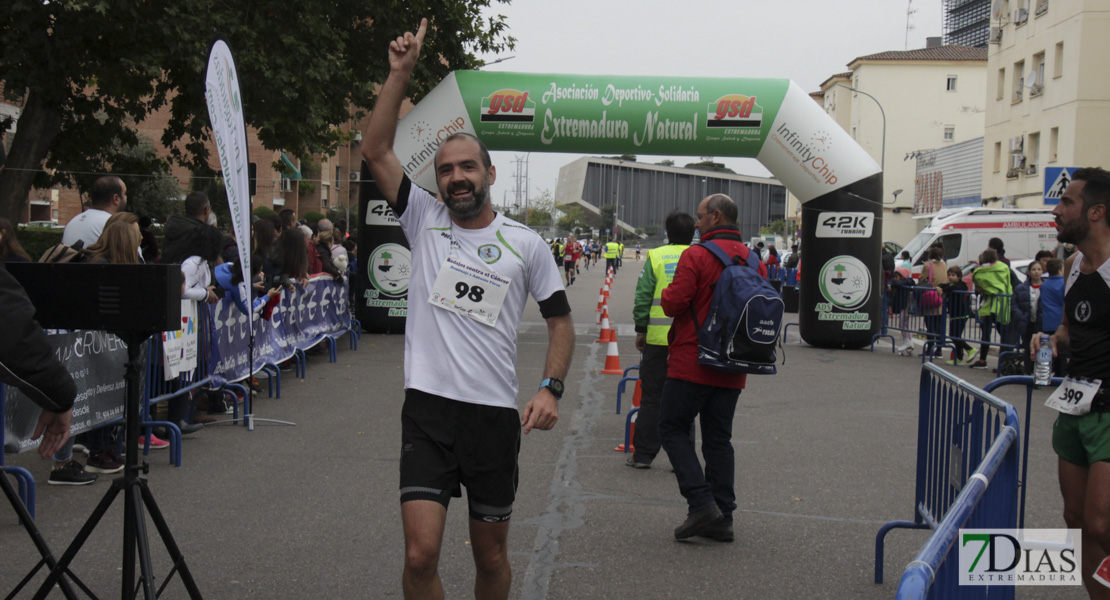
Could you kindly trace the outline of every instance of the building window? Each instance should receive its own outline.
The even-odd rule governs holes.
[[[1062,76],[1063,72],[1063,62],[1064,44],[1062,41],[1055,44],[1054,63],[1054,67],[1053,74],[1054,78],[1058,78]]]
[[[1023,99],[1024,78],[1025,64],[1024,60],[1014,63],[1013,74],[1012,103],[1020,103]]]
[[[945,125],[944,129],[943,138],[943,142],[950,142],[954,141],[955,125]]]
[[[335,170],[335,175],[334,180],[336,189],[340,189],[342,180],[341,175],[341,167],[336,165]]]
[[[1039,162],[1039,154],[1040,136],[1039,132],[1029,133],[1027,142],[1025,146],[1025,153],[1026,159],[1025,166],[1027,175],[1036,175]]]
[[[947,75],[946,91],[953,92],[957,90],[957,75]]]
[[[997,91],[996,100],[1002,100],[1004,96],[1005,82],[1005,68],[999,68],[997,74],[997,86],[996,84]]]
[[[1002,144],[1000,141],[994,143],[993,164],[993,173],[999,173],[1000,169],[1002,150]]]
[[[1047,157],[1049,162],[1053,163],[1057,162],[1058,153],[1057,155],[1059,138],[1059,127],[1054,127],[1050,129],[1048,153]]]
[[[1034,54],[1030,76],[1033,79],[1029,83],[1031,97],[1039,95],[1043,93],[1044,87],[1045,54],[1044,51]]]

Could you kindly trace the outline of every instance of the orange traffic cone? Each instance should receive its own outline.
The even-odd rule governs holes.
[[[611,338],[610,322],[608,317],[607,310],[604,310],[602,319],[600,335],[596,343],[608,343]]]
[[[598,312],[602,311],[606,298],[604,291],[604,287],[603,285],[599,292],[599,296],[598,303],[596,310]]]
[[[622,375],[623,371],[620,365],[618,347],[615,338],[614,338],[609,341],[607,352],[605,368],[599,372],[602,374],[609,374]]]
[[[603,306],[602,312],[597,323],[598,325],[602,324],[603,320],[604,320],[609,318],[607,310],[607,302]]]
[[[638,417],[638,413],[633,415],[629,427],[629,438],[630,442],[627,450],[625,449],[625,445],[623,442],[613,449],[618,452],[635,452],[634,444],[631,443],[635,436],[636,421]]]
[[[602,296],[607,300],[610,296],[610,283],[607,279],[602,288]]]
[[[633,407],[637,407],[641,406],[641,399],[642,393],[641,384],[641,380],[637,379],[635,383],[634,392],[632,403]]]

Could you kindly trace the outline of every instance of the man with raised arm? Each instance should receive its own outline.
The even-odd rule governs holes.
[[[425,18],[415,34],[408,32],[389,44],[390,75],[382,86],[362,143],[362,152],[386,200],[396,214],[411,245],[413,272],[410,284],[405,349],[405,401],[402,411],[402,452],[400,470],[400,495],[405,544],[403,587],[405,598],[443,598],[438,566],[448,502],[467,488],[471,545],[476,566],[475,598],[507,598],[512,578],[507,549],[508,528],[518,480],[517,458],[522,432],[553,429],[558,417],[558,406],[573,350],[574,330],[566,295],[545,241],[536,233],[492,210],[488,188],[497,176],[486,147],[474,135],[459,133],[446,138],[437,151],[434,166],[440,201],[410,181],[392,149],[400,109],[428,27]],[[550,334],[543,379],[521,414],[517,413],[516,345],[518,328],[529,293],[537,300]]]

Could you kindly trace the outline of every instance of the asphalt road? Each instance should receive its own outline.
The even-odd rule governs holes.
[[[614,448],[623,438],[624,415],[614,414],[618,376],[601,374],[608,345],[598,344],[597,303],[603,275],[594,267],[568,289],[579,337],[557,428],[526,435],[520,452],[521,480],[510,536],[514,599],[893,598],[899,576],[927,534],[899,529],[888,536],[885,583],[873,584],[875,534],[884,521],[912,519],[919,359],[892,355],[887,347],[876,352],[816,349],[800,343],[794,326],[777,377],[752,377],[739,402],[734,427],[738,505],[735,543],[675,542],[672,531],[685,517],[685,505],[664,454],[646,471],[629,469]],[[205,598],[399,598],[403,545],[398,502],[399,415],[403,392],[403,336],[364,333],[355,352],[341,339],[338,363],[313,355],[305,380],[285,375],[282,398],[260,398],[255,415],[294,422],[294,426],[259,421],[254,432],[228,425],[211,426],[185,439],[183,467],[169,466],[167,451],[151,451],[149,485]],[[38,526],[58,556],[111,484],[107,475],[88,487],[46,486],[49,465],[32,453],[8,457],[8,464],[30,468],[38,484]],[[1048,408],[1033,408],[1027,526],[1062,527]],[[76,559],[72,569],[102,598],[117,597],[120,587],[122,503],[116,502]],[[440,569],[448,598],[471,598],[474,568],[469,551],[465,502],[457,500],[449,511]],[[616,328],[622,368],[638,363],[631,317],[634,283],[642,264],[628,259],[615,281],[608,310]],[[548,333],[534,302],[520,327],[518,368],[522,406],[540,381]],[[0,521],[0,592],[11,590],[38,558],[10,509]],[[150,527],[156,574],[160,582],[169,569],[166,553]],[[1018,597],[1079,597],[1079,591],[1041,588]],[[974,385],[985,385],[992,373],[951,366]],[[163,597],[186,598],[181,582],[173,579]],[[1002,393],[1024,414],[1024,396]]]

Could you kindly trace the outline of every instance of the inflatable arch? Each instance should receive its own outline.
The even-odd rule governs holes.
[[[437,189],[432,166],[436,149],[444,138],[458,130],[473,133],[492,150],[582,153],[752,157],[757,159],[802,202],[802,274],[800,284],[799,323],[802,340],[819,347],[864,347],[882,326],[881,223],[882,174],[879,165],[796,84],[786,79],[736,79],[537,74],[459,71],[450,74],[399,122],[394,149],[410,179],[429,190]],[[363,298],[357,303],[363,326],[373,331],[400,331],[406,305],[408,251],[399,227],[379,194],[367,183],[360,202],[366,225],[359,236]]]

